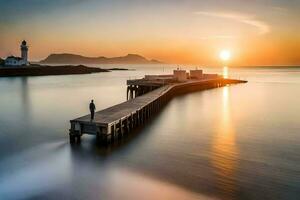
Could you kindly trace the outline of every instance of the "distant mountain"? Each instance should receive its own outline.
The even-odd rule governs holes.
[[[139,55],[135,54],[129,54],[125,56],[121,57],[115,57],[109,58],[101,56],[102,57],[87,57],[79,55],[63,53],[64,54],[51,54],[45,59],[40,61],[40,63],[47,64],[158,64],[162,62],[155,60],[149,60]]]

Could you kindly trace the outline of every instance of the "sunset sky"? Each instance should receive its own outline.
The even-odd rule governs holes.
[[[169,63],[195,64],[206,65],[220,65],[219,52],[227,48],[232,54],[230,65],[295,65],[300,64],[300,0],[180,0],[73,0],[0,0],[1,13],[0,18],[0,57],[4,58],[9,55],[19,55],[19,44],[21,40],[26,39],[30,47],[29,52],[29,58],[34,61],[43,59],[51,53],[71,53],[89,56],[105,56],[109,57],[125,55],[129,53],[135,53]]]

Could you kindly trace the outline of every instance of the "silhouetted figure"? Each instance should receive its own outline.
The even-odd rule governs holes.
[[[96,107],[95,108],[94,100],[91,100],[91,104],[90,102],[89,107],[91,115],[91,120],[95,119],[94,118],[94,115]]]

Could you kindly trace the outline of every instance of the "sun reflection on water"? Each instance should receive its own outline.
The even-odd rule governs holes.
[[[228,72],[228,68],[229,67],[225,66],[223,67],[223,71],[222,75],[223,73],[223,78],[228,78],[229,74]]]
[[[232,124],[230,112],[229,95],[229,90],[228,86],[223,88],[222,105],[222,110],[220,118],[217,123],[216,133],[213,140],[212,149],[212,163],[214,171],[216,178],[216,187],[222,196],[227,199],[231,199],[235,194],[236,189],[235,174],[237,166],[238,152],[236,145],[235,138],[235,131]]]

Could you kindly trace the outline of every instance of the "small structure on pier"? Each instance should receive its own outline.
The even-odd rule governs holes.
[[[145,77],[141,79],[127,80],[127,100],[130,99],[134,98],[147,93],[160,87],[168,84],[181,83],[187,82],[191,80],[202,80],[215,79],[221,77],[216,74],[203,74],[203,70],[199,70],[197,69],[188,71],[180,69],[173,70],[173,74],[163,75],[145,75]]]
[[[190,78],[193,79],[202,79],[203,77],[203,70],[199,70],[198,69],[194,70],[190,70]]]
[[[177,80],[179,82],[183,82],[187,81],[188,76],[188,72],[187,74],[186,70],[183,70],[177,69],[173,71],[173,75]]]

